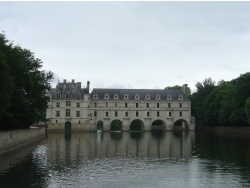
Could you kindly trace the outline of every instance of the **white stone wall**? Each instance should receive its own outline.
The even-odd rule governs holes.
[[[166,130],[172,130],[174,124],[177,120],[182,119],[186,121],[189,126],[189,130],[194,130],[194,126],[191,123],[191,102],[184,100],[174,100],[176,101],[170,100],[132,100],[116,100],[104,99],[100,100],[96,99],[92,99],[90,103],[90,112],[92,116],[90,121],[91,125],[95,130],[98,121],[103,121],[104,125],[104,130],[109,131],[111,122],[116,119],[122,121],[123,126],[123,130],[126,131],[130,130],[130,125],[133,120],[137,119],[141,120],[144,124],[143,130],[151,130],[152,123],[156,120],[161,120],[165,123]],[[128,113],[128,117],[124,116],[127,111]],[[147,108],[147,103],[149,103],[149,108]],[[94,116],[95,112],[96,110],[97,116]],[[127,108],[125,107],[125,103],[127,103]],[[183,104],[180,109],[180,103]],[[108,117],[106,116],[106,112],[108,112]],[[147,116],[147,112],[149,112],[149,117]],[[157,103],[159,103],[159,107],[157,107]],[[171,105],[170,107],[168,106],[169,102]],[[138,116],[136,116],[136,112],[138,112]],[[159,116],[157,116],[157,112],[159,112]],[[171,116],[169,116],[169,112],[171,112]],[[180,112],[182,112],[182,116],[180,116]],[[139,103],[137,108],[136,103]],[[107,102],[108,106],[105,106]],[[117,116],[115,115],[117,111]],[[115,105],[117,102],[117,106]]]
[[[83,130],[87,131],[90,129],[89,126],[90,114],[89,110],[90,104],[90,98],[89,94],[84,94],[84,98],[83,100],[79,99],[58,99],[50,100],[47,111],[47,119],[50,119],[47,123],[48,127],[48,131],[49,130],[57,131],[64,130],[65,122],[70,122],[72,125],[72,130],[78,131]],[[70,116],[66,116],[66,109],[70,109]],[[70,101],[71,105],[70,106],[66,106],[66,101]],[[56,114],[57,111],[60,111],[60,117],[57,117]],[[80,117],[76,116],[77,111],[80,111]],[[60,103],[60,107],[57,107],[57,103]],[[77,103],[79,103],[81,107],[77,107]]]

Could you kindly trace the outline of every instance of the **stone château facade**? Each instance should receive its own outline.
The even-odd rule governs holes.
[[[183,84],[183,90],[148,89],[116,89],[94,88],[90,94],[89,89],[90,83],[88,80],[86,88],[82,88],[80,82],[76,83],[73,79],[69,84],[65,79],[62,83],[58,83],[57,87],[51,89],[48,93],[50,100],[47,112],[47,120],[48,130],[58,131],[67,129],[75,131],[94,131],[98,130],[109,131],[115,131],[119,130],[124,131],[136,131],[157,129],[166,130],[172,130],[176,127],[183,128],[190,130],[195,130],[195,125],[194,120],[191,116],[191,103],[187,96],[187,84]]]

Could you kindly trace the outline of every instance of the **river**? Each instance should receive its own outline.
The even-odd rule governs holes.
[[[172,187],[176,188],[211,187],[225,187],[229,188],[242,187],[250,187],[250,138],[244,138],[224,136],[217,136],[209,134],[191,132],[151,132],[95,133],[75,133],[65,135],[62,133],[49,133],[46,138],[38,142],[20,149],[0,155],[0,188],[20,187],[23,188],[33,187],[50,188],[65,187],[116,188],[147,188],[151,187],[158,188]]]

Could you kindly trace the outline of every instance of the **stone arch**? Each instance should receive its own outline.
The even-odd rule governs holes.
[[[98,130],[96,131],[103,131],[103,121],[99,120],[97,123],[96,129]]]
[[[144,125],[143,121],[142,121],[139,119],[134,119],[130,124],[130,131],[140,131],[144,130]]]
[[[112,121],[110,125],[110,131],[122,131],[122,126],[123,128],[122,121],[118,119],[116,119]]]
[[[157,119],[153,121],[151,125],[151,130],[161,130],[161,131],[166,129],[166,125],[164,121],[160,119]]]
[[[66,123],[65,121],[65,127],[64,125],[65,129],[65,132],[71,132],[72,127],[71,122],[67,121]]]
[[[189,126],[188,122],[184,119],[179,119],[175,121],[173,125],[173,129],[176,130],[189,130]]]

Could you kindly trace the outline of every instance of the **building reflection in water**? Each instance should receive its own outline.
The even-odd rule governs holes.
[[[72,133],[71,137],[67,137],[62,134],[56,133],[49,133],[47,140],[47,157],[50,162],[59,164],[60,165],[68,165],[80,163],[84,161],[93,160],[100,158],[121,157],[129,157],[152,158],[184,159],[190,158],[192,153],[192,147],[195,143],[195,139],[194,132],[180,132],[176,133],[172,132],[117,132],[105,133],[100,132],[96,133]]]

